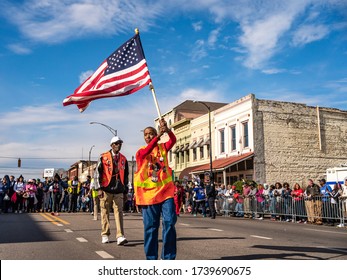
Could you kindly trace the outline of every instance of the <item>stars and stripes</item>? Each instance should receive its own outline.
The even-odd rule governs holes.
[[[150,77],[140,40],[139,34],[137,34],[122,45],[103,62],[94,74],[93,74],[76,89],[73,94],[64,99],[63,103],[64,107],[75,103],[82,113],[88,106],[91,101],[102,98],[114,97],[127,95],[133,93],[151,83]]]

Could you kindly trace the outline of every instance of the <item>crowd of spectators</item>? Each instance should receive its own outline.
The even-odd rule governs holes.
[[[215,184],[217,193],[215,202],[215,206],[219,215],[229,215],[235,217],[240,217],[250,219],[257,219],[262,220],[267,217],[272,221],[279,221],[303,223],[322,225],[324,224],[333,226],[344,227],[347,217],[347,177],[343,184],[335,183],[333,187],[326,183],[325,179],[321,179],[317,184],[311,179],[308,180],[307,186],[303,187],[296,183],[292,187],[286,182],[282,183],[278,182],[270,185],[266,184],[258,184],[252,181],[236,185]],[[197,181],[186,184],[184,190],[185,194],[181,212],[188,213],[196,216],[199,211],[205,218],[208,211],[208,205],[202,194],[203,184]],[[201,207],[202,200],[206,203]]]
[[[280,221],[315,224],[320,225],[324,224],[333,226],[344,227],[347,219],[347,177],[342,184],[336,182],[332,188],[323,178],[316,183],[311,178],[307,181],[307,186],[303,187],[296,183],[291,187],[288,182],[271,184],[258,184],[253,181],[233,185],[215,184],[216,195],[215,204],[217,215],[231,216],[241,218],[262,220],[267,218],[273,221]],[[26,179],[21,176],[17,177],[5,175],[0,182],[0,213],[47,212],[55,213],[64,212],[90,212],[97,221],[98,206],[89,175],[85,182],[79,182],[77,176],[73,180],[63,179],[57,173],[54,178],[38,179]],[[175,194],[176,212],[177,216],[184,213],[196,216],[201,214],[205,218],[209,213],[209,206],[204,184],[198,180],[183,184],[178,181],[175,182],[176,188]],[[130,185],[124,210],[130,212],[141,212],[141,208],[137,206],[132,187]]]

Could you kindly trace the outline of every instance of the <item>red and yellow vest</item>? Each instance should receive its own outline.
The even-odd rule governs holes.
[[[149,205],[158,204],[164,201],[169,198],[173,198],[175,186],[172,180],[172,169],[168,166],[167,153],[164,144],[158,144],[152,151],[142,162],[137,162],[138,166],[138,170],[134,176],[134,182],[136,202],[137,205]],[[159,170],[154,172],[154,166],[156,165],[161,166]],[[144,146],[140,148],[140,150],[146,147]]]
[[[101,187],[106,187],[110,184],[113,173],[113,165],[114,163],[111,151],[110,151],[103,153],[101,156],[101,160],[103,167],[103,172],[101,180]],[[120,153],[119,154],[118,169],[121,182],[124,184],[125,168],[126,164],[126,160],[125,156]]]

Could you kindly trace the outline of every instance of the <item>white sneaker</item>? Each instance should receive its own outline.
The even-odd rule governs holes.
[[[102,242],[103,244],[108,243],[109,243],[109,239],[108,236],[104,235],[103,237],[102,235]]]
[[[127,239],[123,236],[119,237],[117,239],[117,245],[119,245],[120,246],[125,244],[128,243]]]
[[[340,228],[346,226],[342,223],[336,226]]]
[[[93,218],[92,220],[96,221],[97,219],[98,218]]]
[[[262,220],[263,220],[263,217],[260,217],[257,219]]]

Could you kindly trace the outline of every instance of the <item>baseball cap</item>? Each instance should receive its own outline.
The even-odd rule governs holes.
[[[320,179],[319,182],[326,183],[326,181],[323,177],[323,179]]]
[[[122,141],[118,136],[114,136],[114,138],[113,136],[110,142],[110,146],[111,145],[114,143],[120,142],[123,143],[123,139]]]

